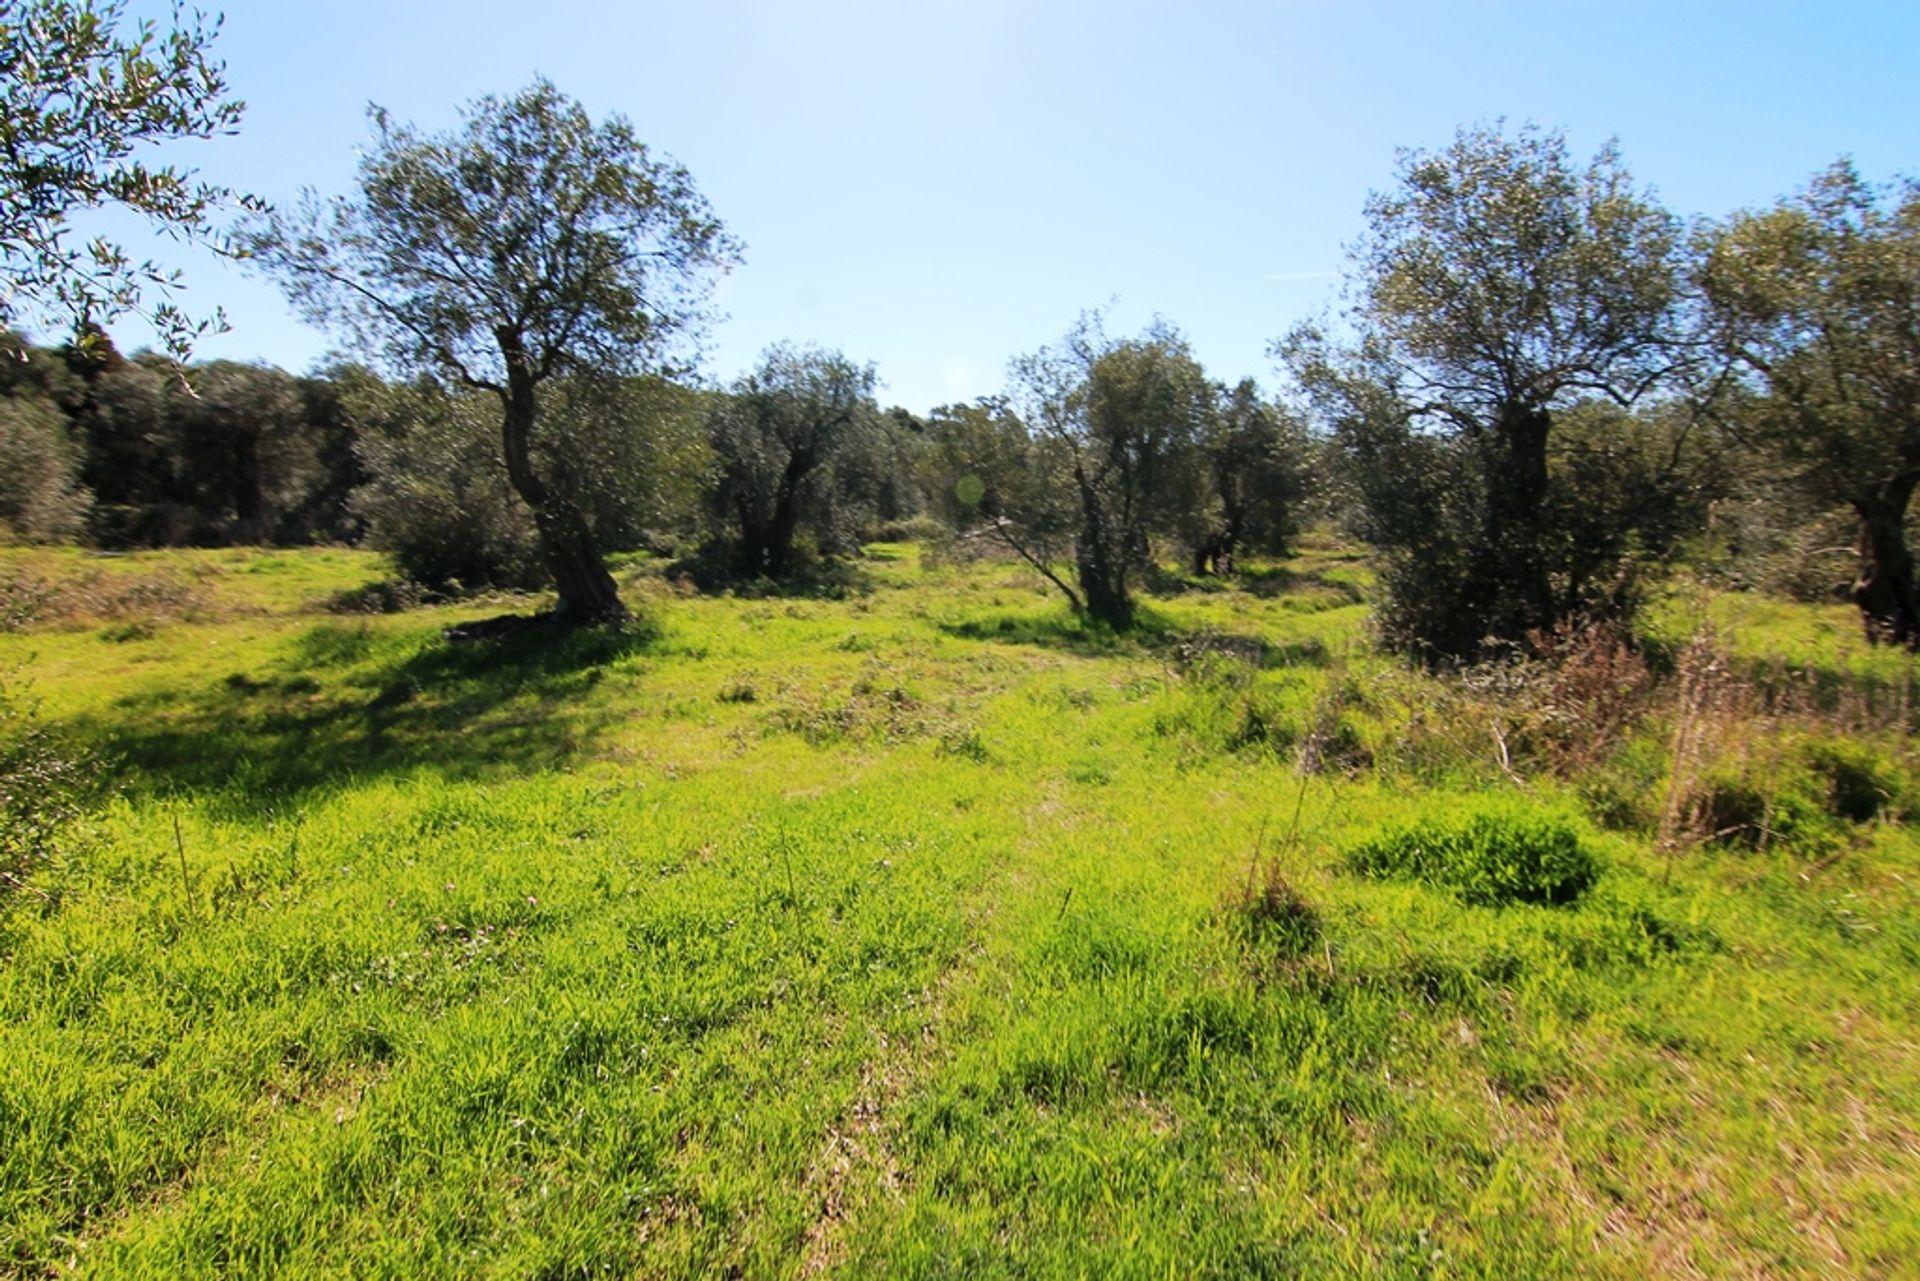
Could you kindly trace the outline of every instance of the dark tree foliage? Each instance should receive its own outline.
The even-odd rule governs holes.
[[[1282,556],[1297,523],[1300,505],[1308,491],[1307,438],[1303,425],[1279,408],[1263,400],[1254,381],[1244,380],[1231,389],[1216,387],[1214,408],[1203,422],[1195,448],[1201,475],[1196,503],[1181,519],[1182,534],[1195,574],[1231,574],[1242,550]]]
[[[501,414],[501,452],[512,487],[533,515],[545,566],[559,593],[558,620],[590,624],[625,616],[593,525],[590,499],[573,483],[583,472],[542,467],[543,433],[564,437],[564,422],[546,414],[556,381],[625,377],[658,368],[704,320],[704,300],[715,275],[739,259],[737,250],[682,167],[654,158],[618,115],[599,123],[544,79],[511,98],[485,97],[467,107],[464,126],[444,135],[425,135],[374,110],[375,139],[362,162],[358,194],[323,203],[310,194],[299,217],[275,217],[258,226],[253,247],[310,317],[347,329],[402,371],[424,367],[496,397]],[[564,442],[546,458],[573,456]]]
[[[859,514],[848,511],[849,488],[837,482],[836,470],[857,467],[861,453],[871,451],[881,429],[872,399],[875,372],[838,353],[781,345],[766,352],[758,366],[713,400],[706,425],[719,476],[710,498],[714,517],[734,539],[733,558],[739,572],[779,579],[795,568],[795,537],[805,526],[826,546],[848,541]]]
[[[57,315],[93,327],[130,311],[144,315],[176,359],[185,360],[196,338],[225,327],[221,316],[189,317],[171,298],[180,276],[150,259],[138,260],[104,236],[76,244],[70,219],[75,212],[105,207],[131,211],[180,240],[227,249],[214,220],[221,207],[237,199],[228,188],[197,180],[193,170],[145,164],[135,154],[143,146],[234,133],[244,105],[228,96],[224,66],[209,56],[220,25],[196,14],[164,31],[150,19],[127,27],[126,5],[115,0],[23,0],[0,7],[0,287],[0,326],[11,324],[24,312]]]
[[[297,510],[321,475],[297,379],[272,367],[221,361],[195,367],[190,388],[176,379],[166,383],[164,409],[174,503],[195,514],[198,525],[190,539],[195,542],[256,544],[279,541],[281,518]]]
[[[105,546],[255,543],[293,544],[350,537],[356,530],[344,510],[345,495],[360,478],[352,457],[351,426],[330,409],[334,386],[327,378],[297,379],[270,367],[221,361],[185,367],[150,353],[122,358],[105,335],[95,330],[55,350],[20,344],[23,359],[0,364],[0,407],[15,406],[6,434],[9,463],[0,484],[22,496],[5,504],[14,535],[34,539],[84,539]]]
[[[335,375],[343,407],[354,424],[357,456],[369,479],[351,495],[352,512],[365,525],[367,545],[390,554],[403,576],[434,591],[532,587],[540,583],[541,571],[532,517],[514,493],[497,450],[498,405],[491,397],[476,392],[452,393],[428,380],[390,386],[368,371],[347,369]]]
[[[1920,647],[1920,592],[1905,527],[1912,495],[1920,480],[1920,184],[1911,180],[1877,190],[1841,161],[1773,210],[1741,214],[1706,233],[1699,275],[1726,350],[1755,381],[1761,394],[1747,401],[1737,419],[1739,432],[1785,464],[1795,485],[1817,503],[1848,506],[1858,519],[1858,572],[1851,591],[1869,638]]]
[[[928,513],[957,532],[968,532],[1008,514],[1006,489],[1017,481],[1029,442],[1025,427],[1001,399],[989,397],[974,403],[939,406],[932,410],[925,424],[921,448],[915,460],[918,483]]]
[[[1178,331],[1158,320],[1138,339],[1110,340],[1096,316],[1086,316],[1060,343],[1013,362],[1011,403],[1025,423],[1031,440],[1020,461],[1027,476],[1005,476],[1001,498],[1008,510],[992,527],[1002,539],[1064,593],[1073,609],[1118,629],[1132,625],[1135,612],[1133,585],[1151,559],[1151,538],[1176,531],[1181,516],[1198,501],[1197,442],[1212,410],[1213,388]],[[1053,568],[1062,530],[1070,525],[1075,582],[1070,586]]]
[[[1399,187],[1367,202],[1368,231],[1354,252],[1352,342],[1338,345],[1310,326],[1297,330],[1276,348],[1335,437],[1365,534],[1385,554],[1383,623],[1389,642],[1439,658],[1471,657],[1493,643],[1519,642],[1574,618],[1630,609],[1636,561],[1626,555],[1590,564],[1597,515],[1628,524],[1602,531],[1597,546],[1660,555],[1659,521],[1638,525],[1639,506],[1594,504],[1579,469],[1555,461],[1569,410],[1595,400],[1626,408],[1657,400],[1697,359],[1684,323],[1679,224],[1634,186],[1611,144],[1580,169],[1557,133],[1465,130],[1440,153],[1403,152]]]
[[[351,511],[351,494],[369,479],[356,450],[356,424],[344,401],[344,385],[353,376],[370,376],[370,372],[339,363],[296,380],[302,419],[312,453],[313,471],[302,496],[277,516],[275,542],[357,544],[365,534],[364,523]]]
[[[192,522],[181,522],[173,500],[169,421],[168,370],[159,360],[123,358],[101,334],[70,343],[60,352],[76,383],[70,411],[86,450],[82,477],[96,498],[88,535],[103,546],[163,545],[190,541]]]
[[[840,509],[856,521],[855,536],[877,527],[896,527],[924,514],[925,501],[919,487],[921,458],[927,446],[925,421],[897,405],[869,416],[834,469]]]

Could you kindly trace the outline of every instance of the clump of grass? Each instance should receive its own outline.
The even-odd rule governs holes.
[[[1194,755],[1209,756],[1222,753],[1280,758],[1292,752],[1300,740],[1300,692],[1291,685],[1261,679],[1254,663],[1242,657],[1208,650],[1176,669],[1185,678],[1172,696],[1172,706],[1154,720],[1155,733],[1179,741]]]
[[[765,719],[773,730],[795,734],[816,747],[846,742],[894,744],[929,737],[937,738],[958,727],[952,716],[917,695],[904,673],[871,655],[857,678],[840,694],[835,688],[817,690],[798,685],[786,686]]]
[[[937,755],[966,759],[976,763],[986,763],[991,757],[990,749],[976,726],[964,725],[949,730],[941,735],[935,749]]]
[[[1578,900],[1600,873],[1598,860],[1565,819],[1516,802],[1477,800],[1387,831],[1348,850],[1345,864],[1358,874],[1381,879],[1411,880],[1454,891],[1466,903],[1495,906],[1513,903],[1564,904]]]
[[[1684,798],[1682,808],[1684,830],[1694,833],[1698,839],[1717,844],[1738,845],[1756,848],[1766,843],[1773,830],[1771,820],[1772,807],[1767,796],[1758,786],[1743,778],[1721,776],[1702,779]]]
[[[1358,684],[1336,669],[1325,681],[1310,718],[1309,728],[1299,741],[1295,764],[1301,774],[1329,772],[1356,774],[1372,767],[1373,757],[1359,730],[1345,712],[1365,706],[1366,699]]]
[[[1248,877],[1228,902],[1226,914],[1246,938],[1272,950],[1283,959],[1292,960],[1306,955],[1321,941],[1322,921],[1316,906],[1288,879],[1277,860],[1256,861],[1249,869]]]

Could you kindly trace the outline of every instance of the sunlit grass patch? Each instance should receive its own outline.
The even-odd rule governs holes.
[[[936,564],[903,544],[846,599],[681,590],[648,558],[621,567],[641,629],[448,644],[446,625],[534,603],[479,602],[352,616],[327,612],[326,597],[382,569],[340,554],[213,554],[216,590],[263,583],[246,610],[119,635],[31,628],[0,636],[0,657],[25,663],[46,722],[98,753],[112,798],[0,917],[0,1274],[193,1275],[1187,1275],[1896,1275],[1920,1239],[1907,1207],[1919,1187],[1920,853],[1909,825],[1915,757],[1882,708],[1761,696],[1770,669],[1746,639],[1723,671],[1745,694],[1682,699],[1680,662],[1657,662],[1592,752],[1554,719],[1584,685],[1507,687],[1410,669],[1369,649],[1364,628],[1364,562],[1318,540],[1273,573],[1153,597],[1151,626],[1124,636],[1085,627],[1014,564]],[[1726,778],[1757,790],[1771,838],[1661,840],[1668,797]],[[1888,696],[1914,660],[1873,653],[1843,676]],[[1771,626],[1804,642],[1819,610],[1765,605]]]

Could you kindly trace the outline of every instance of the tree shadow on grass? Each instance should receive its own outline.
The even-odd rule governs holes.
[[[1144,586],[1147,593],[1163,599],[1189,595],[1210,595],[1239,590],[1263,599],[1294,597],[1342,605],[1364,603],[1360,586],[1337,575],[1344,573],[1348,566],[1341,564],[1324,569],[1276,565],[1260,565],[1238,569],[1230,575],[1199,575],[1184,569],[1157,567],[1145,576]]]
[[[935,623],[942,633],[957,638],[1063,650],[1084,656],[1102,657],[1139,653],[1139,640],[1153,629],[1151,624],[1143,623],[1124,633],[1093,621],[1077,618],[1070,614],[1014,615],[1009,614]]]
[[[1214,629],[1184,630],[1158,614],[1140,610],[1133,628],[1119,632],[1096,622],[1066,614],[1026,615],[998,615],[935,624],[943,634],[959,638],[1061,650],[1088,657],[1154,656],[1183,672],[1214,658],[1249,664],[1255,668],[1328,667],[1333,657],[1325,643],[1316,637],[1277,643],[1260,636]]]
[[[116,785],[133,798],[187,792],[207,794],[239,812],[257,812],[354,779],[425,772],[455,779],[524,774],[561,766],[588,750],[603,732],[626,717],[619,702],[590,696],[615,662],[650,648],[656,635],[641,626],[576,630],[537,625],[497,639],[456,643],[436,639],[387,663],[365,662],[367,654],[345,629],[318,628],[279,653],[266,668],[191,687],[172,686],[123,698],[111,712],[70,721],[69,730],[95,747],[114,771]]]
[[[850,558],[797,553],[791,571],[778,578],[742,570],[725,544],[705,546],[664,566],[659,573],[668,581],[684,583],[706,595],[730,594],[745,599],[795,599],[840,600],[872,594],[876,585],[873,576]]]
[[[1240,589],[1263,599],[1291,596],[1320,596],[1329,595],[1340,598],[1343,604],[1359,604],[1365,601],[1359,586],[1343,578],[1334,577],[1325,571],[1283,566],[1264,566],[1240,571],[1236,576]]]

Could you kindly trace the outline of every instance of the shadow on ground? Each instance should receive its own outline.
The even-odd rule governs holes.
[[[431,771],[453,779],[528,773],[561,766],[585,751],[625,713],[613,700],[585,697],[617,661],[648,650],[658,638],[644,627],[568,631],[547,625],[491,640],[455,643],[434,636],[382,663],[366,630],[323,625],[278,650],[264,666],[200,684],[147,691],[121,699],[111,711],[70,722],[67,730],[97,749],[123,791],[135,797],[184,791],[217,794],[241,810],[261,808],[353,778]]]
[[[935,624],[942,633],[957,638],[1056,649],[1093,657],[1135,654],[1141,651],[1139,643],[1165,630],[1158,619],[1142,618],[1131,631],[1123,632],[1067,614],[1010,614],[988,616]]]
[[[1304,596],[1318,593],[1335,595],[1348,604],[1363,604],[1364,597],[1360,587],[1351,582],[1322,571],[1274,566],[1241,571],[1238,577],[1240,588],[1255,596],[1266,599],[1284,596]]]
[[[797,599],[840,600],[872,594],[876,587],[874,577],[849,557],[800,555],[791,571],[778,579],[741,570],[727,548],[704,548],[665,565],[659,572],[666,581],[685,583],[705,595],[729,595],[749,599]],[[872,560],[898,559],[893,555],[872,556]]]
[[[1320,597],[1346,604],[1363,603],[1363,594],[1358,585],[1338,575],[1347,567],[1336,563],[1327,569],[1264,565],[1240,569],[1229,575],[1197,575],[1187,571],[1158,567],[1145,576],[1144,587],[1148,594],[1163,598],[1191,595],[1208,595],[1239,590],[1263,599],[1292,596],[1308,599]]]

